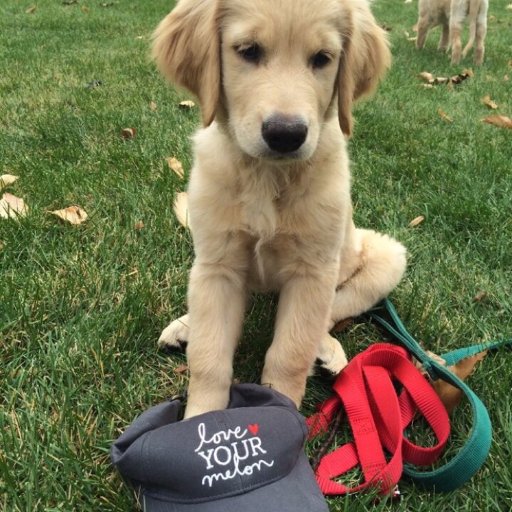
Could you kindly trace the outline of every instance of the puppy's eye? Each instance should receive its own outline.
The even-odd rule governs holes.
[[[258,63],[261,59],[263,55],[263,49],[256,43],[251,44],[243,45],[234,48],[240,57],[244,60],[248,62],[254,63]]]
[[[311,64],[314,70],[315,69],[321,69],[325,67],[330,63],[332,59],[331,55],[324,51],[320,51],[311,57]]]

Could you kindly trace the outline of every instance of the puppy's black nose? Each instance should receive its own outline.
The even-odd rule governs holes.
[[[270,149],[279,153],[288,153],[299,149],[306,139],[308,130],[307,126],[301,118],[296,117],[276,116],[269,117],[262,125],[262,136]]]

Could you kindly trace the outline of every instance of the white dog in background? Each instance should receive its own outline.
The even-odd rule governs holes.
[[[463,56],[463,59],[475,43],[475,51],[474,58],[475,64],[479,65],[483,63],[485,48],[485,40],[487,29],[487,22],[488,0],[418,0],[419,17],[417,25],[418,30],[416,44],[417,48],[423,48],[429,30],[436,26],[441,25],[442,29],[441,36],[438,47],[441,50],[448,50],[451,46],[451,64],[458,64]],[[469,23],[469,41],[462,51],[461,34],[466,17]]]
[[[333,373],[340,372],[347,360],[339,342],[327,333],[336,321],[361,314],[387,295],[399,282],[406,267],[406,251],[398,241],[372,231],[355,228],[352,219],[349,164],[345,136],[352,135],[352,101],[372,91],[391,62],[385,33],[376,23],[365,0],[180,0],[174,10],[161,22],[155,33],[153,54],[160,69],[173,83],[186,88],[200,99],[204,126],[194,136],[194,161],[188,192],[189,221],[194,242],[195,260],[191,271],[188,294],[188,314],[172,323],[161,333],[161,346],[178,346],[186,339],[190,376],[187,417],[227,406],[234,354],[240,334],[249,290],[280,292],[274,339],[266,355],[261,381],[290,397],[299,406],[305,391],[306,379],[317,357]]]

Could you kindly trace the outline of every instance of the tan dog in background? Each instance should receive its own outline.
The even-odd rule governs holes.
[[[387,236],[353,227],[349,165],[345,136],[352,135],[352,101],[373,90],[390,63],[390,54],[384,31],[378,27],[365,0],[181,0],[155,31],[153,54],[159,67],[171,82],[188,89],[199,98],[204,126],[194,136],[194,161],[188,192],[190,224],[196,254],[188,289],[189,314],[171,323],[161,334],[160,346],[178,346],[186,339],[190,378],[187,417],[227,406],[234,354],[240,335],[249,290],[280,292],[274,339],[267,353],[261,381],[283,393],[300,405],[305,391],[306,379],[317,357],[332,373],[338,373],[347,363],[341,344],[327,333],[336,321],[361,314],[389,293],[398,284],[406,267],[405,247]]]
[[[487,22],[488,0],[418,0],[419,18],[417,24],[418,30],[416,44],[418,49],[423,48],[429,30],[441,24],[442,30],[438,48],[446,52],[451,46],[451,64],[458,64],[463,56],[464,58],[475,43],[474,61],[477,66],[483,63],[485,48],[485,40],[487,29]],[[467,17],[469,22],[469,41],[462,51],[461,34],[464,22]]]

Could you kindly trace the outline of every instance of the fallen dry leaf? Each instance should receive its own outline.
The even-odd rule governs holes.
[[[25,203],[24,200],[9,193],[4,193],[0,201],[0,218],[12,218],[23,217],[27,215],[28,211],[28,207]]]
[[[439,379],[431,383],[449,413],[451,413],[460,402],[462,395],[462,391],[458,388],[440,379]],[[476,365],[479,361],[483,360],[488,351],[484,351],[472,356],[464,359],[452,366],[448,367],[448,369],[463,381],[473,372]]]
[[[489,95],[485,95],[481,100],[481,101],[483,104],[491,109],[497,109],[498,107],[498,105],[493,101]]]
[[[174,203],[174,211],[178,220],[182,226],[187,227],[189,226],[188,219],[189,218],[188,211],[188,196],[186,192],[182,192],[177,194]]]
[[[35,5],[33,5],[26,9],[25,13],[28,14],[32,14],[37,10],[37,6]]]
[[[408,226],[411,227],[415,227],[422,223],[425,219],[426,218],[422,215],[418,216],[409,222]]]
[[[440,108],[437,110],[439,116],[445,121],[451,123],[453,122],[453,120],[445,111]]]
[[[473,299],[473,302],[480,302],[484,300],[488,295],[489,294],[485,291],[482,290],[478,292]]]
[[[134,224],[134,229],[138,230],[139,231],[143,229],[145,227],[143,221],[139,221]]]
[[[81,207],[77,206],[69,206],[69,207],[62,209],[49,212],[65,221],[75,225],[81,224],[87,220],[88,215]]]
[[[448,84],[449,86],[456,85],[461,83],[468,78],[469,78],[475,75],[471,69],[465,69],[460,73],[456,75],[449,77],[435,77],[432,73],[424,71],[418,74],[419,79],[420,78],[429,85],[433,85]]]
[[[490,115],[492,116],[488,116],[481,121],[498,127],[512,129],[512,119],[506,116],[502,115]]]
[[[192,101],[190,100],[186,100],[179,103],[179,107],[185,109],[190,109],[194,107],[195,105],[196,104]]]
[[[135,138],[137,130],[135,129],[137,128],[123,128],[121,132],[121,136],[125,139],[131,139]]]
[[[154,112],[156,111],[158,107],[157,108],[157,104],[153,101],[151,101],[149,105],[150,110]]]
[[[345,319],[340,321],[335,324],[331,330],[332,332],[336,333],[340,333],[348,329],[354,322],[353,318],[347,318]]]
[[[0,190],[8,187],[18,180],[18,177],[14,175],[9,174],[5,174],[0,176]]]
[[[174,157],[168,157],[166,160],[170,169],[174,171],[180,178],[184,178],[184,172],[183,167],[180,161]]]
[[[419,76],[422,79],[427,82],[433,81],[434,79],[434,75],[429,72],[424,71],[424,72],[419,73],[418,77]]]
[[[188,370],[188,366],[185,364],[181,364],[174,369],[174,373],[179,374],[185,374]]]

